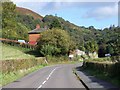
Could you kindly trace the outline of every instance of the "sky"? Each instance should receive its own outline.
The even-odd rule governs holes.
[[[76,24],[74,25],[89,27],[89,26],[93,26],[97,29],[102,29],[114,24],[116,26],[118,26],[118,4],[117,0],[116,0],[109,2],[106,0],[106,2],[102,1],[102,0],[98,2],[99,1],[81,1],[69,0],[69,2],[64,0],[65,1],[59,1],[61,0],[54,1],[52,0],[48,2],[49,1],[43,0],[45,1],[33,0],[24,0],[24,2],[22,1],[12,0],[17,6],[25,8],[32,10],[37,13],[43,16],[48,15],[58,15],[56,16],[61,17],[66,20],[71,21],[69,22]]]

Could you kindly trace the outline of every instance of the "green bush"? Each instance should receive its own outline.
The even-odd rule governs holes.
[[[83,64],[83,68],[86,69],[90,70],[95,71],[101,74],[102,73],[108,75],[110,77],[118,77],[120,80],[119,76],[120,72],[120,62],[115,62],[117,63],[114,62],[110,63],[106,62],[92,61],[88,61],[86,60]]]
[[[30,68],[35,66],[40,65],[46,64],[44,60],[46,58],[42,58],[38,59],[24,59],[12,60],[8,60],[0,61],[2,68],[0,68],[3,73],[8,73],[16,71],[25,70],[29,69]]]
[[[59,29],[53,28],[55,29],[45,31],[41,33],[41,37],[42,36],[38,41],[38,43],[37,50],[41,52],[40,53],[44,55],[44,56],[49,55],[56,55],[54,56],[59,55],[66,55],[68,53],[69,49],[73,49],[69,46],[74,46],[74,45],[71,40],[69,35],[66,31]]]

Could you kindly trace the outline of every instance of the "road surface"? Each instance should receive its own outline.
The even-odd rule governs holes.
[[[76,68],[76,65],[70,64],[61,64],[63,65],[48,66],[43,68],[28,75],[24,77],[9,84],[3,87],[4,88],[35,88],[33,89],[38,90],[40,88],[84,88],[84,90],[85,90],[85,88],[82,84],[77,78],[73,72],[72,70],[75,66]]]

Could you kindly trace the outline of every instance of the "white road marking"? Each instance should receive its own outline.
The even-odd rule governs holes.
[[[36,90],[40,89],[38,88],[42,88],[42,87],[47,81],[51,76],[53,73],[57,68],[58,67],[54,68],[46,79],[47,80],[43,81],[43,82]]]
[[[37,90],[43,86],[41,85],[35,90]]]
[[[41,84],[45,84],[46,83],[46,79],[45,81]]]
[[[49,78],[50,77],[45,78],[48,80]]]

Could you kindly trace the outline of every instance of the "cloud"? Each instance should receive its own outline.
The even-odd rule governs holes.
[[[18,0],[12,0],[15,1],[13,2],[17,4],[17,6],[19,6],[33,10],[36,12],[38,12],[40,14],[47,15],[45,14],[50,14],[56,12],[57,12],[57,10],[69,8],[79,8],[79,10],[81,9],[86,10],[83,12],[85,12],[83,16],[83,18],[93,18],[97,20],[99,20],[97,19],[101,20],[105,18],[111,17],[116,15],[118,10],[117,8],[118,8],[117,4],[116,4],[112,2],[68,2],[66,1],[68,0],[64,0],[67,2],[61,2],[59,1],[61,0],[56,0],[56,2],[53,0],[50,1],[52,2],[46,2],[42,0],[39,0],[44,2],[40,2],[37,0],[24,0],[26,2],[17,2]],[[19,0],[20,1],[21,1],[23,0]],[[87,9],[87,13],[86,11]]]
[[[100,7],[93,9],[93,8],[88,10],[85,14],[85,15],[82,16],[85,18],[93,18],[97,20],[101,20],[106,18],[110,18],[118,15],[118,4],[117,3],[113,3],[113,6],[106,6]]]
[[[118,2],[120,0],[12,0],[10,1],[19,2]]]

